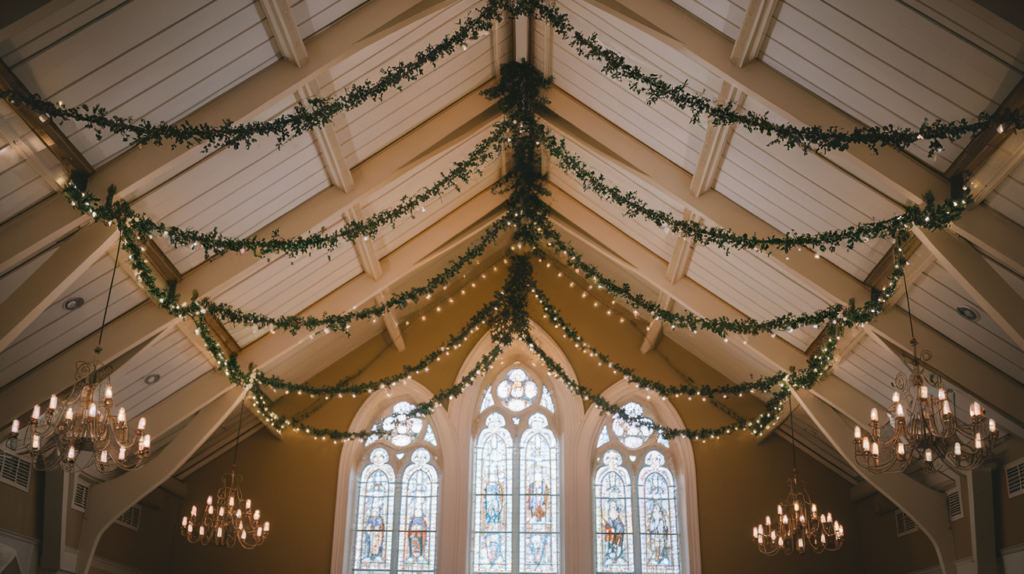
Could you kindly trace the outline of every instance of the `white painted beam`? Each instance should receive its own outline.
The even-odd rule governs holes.
[[[372,239],[366,237],[361,240],[355,240],[352,244],[363,271],[375,280],[379,279],[382,274],[379,257],[377,256]],[[362,216],[360,206],[356,205],[345,212],[344,216],[345,222],[351,222],[361,220]]]
[[[274,38],[284,58],[297,67],[301,67],[307,63],[309,56],[298,29],[292,10],[287,0],[257,0],[266,17]]]
[[[681,235],[676,237],[672,255],[666,270],[666,276],[670,282],[676,283],[686,275],[695,250],[695,246],[692,237]],[[692,221],[696,219],[688,210],[684,210],[684,219]]]
[[[141,468],[90,488],[90,501],[80,536],[76,570],[77,574],[88,574],[96,548],[101,536],[117,517],[171,477],[174,473],[205,441],[238,406],[246,391],[239,386],[229,390],[200,411],[174,440],[156,456]]]
[[[406,347],[402,333],[392,310],[388,310],[381,318],[392,341],[399,352],[404,351]],[[378,304],[384,304],[390,297],[390,292],[386,290],[376,295],[375,299]]]
[[[862,468],[856,460],[851,430],[841,416],[820,398],[822,394],[841,396],[843,401],[856,401],[867,402],[860,393],[834,377],[815,386],[815,391],[800,390],[794,396],[830,443],[863,478],[911,517],[932,543],[938,557],[943,574],[956,574],[954,544],[949,522],[945,496],[921,484],[901,473],[891,473],[875,474]],[[836,389],[845,389],[843,393],[832,393]]]
[[[664,324],[661,320],[655,319],[648,325],[646,334],[641,346],[641,353],[646,354],[655,348],[663,331]],[[672,311],[673,302],[667,293],[661,292],[658,298],[658,305],[667,311]]]
[[[725,156],[735,130],[735,125],[724,126],[708,123],[699,158],[695,167],[690,187],[690,191],[694,196],[698,196],[712,188],[716,182]],[[741,91],[727,82],[723,82],[717,102],[720,106],[733,102],[736,113],[741,112],[746,95]],[[759,0],[752,0],[753,4]]]
[[[1015,130],[992,154],[976,173],[969,174],[968,186],[977,206],[993,191],[1024,161],[1024,132]]]
[[[516,62],[530,61],[530,18],[526,16],[520,16],[515,19],[514,24],[514,54]]]
[[[934,255],[939,263],[995,321],[1010,337],[1020,349],[1024,350],[1024,300],[969,242],[944,230],[930,231],[915,227],[913,232]]]
[[[300,69],[284,59],[272,64],[205,105],[182,120],[194,125],[206,123],[217,126],[227,118],[238,124],[255,119],[284,99],[290,97],[300,88],[366,47],[438,11],[454,4],[456,0],[370,0],[333,23],[306,43],[310,61]],[[82,226],[91,224],[91,220],[69,206],[62,196],[54,195],[0,226],[0,273],[4,272]],[[110,184],[117,185],[118,197],[134,197],[192,163],[202,154],[201,146],[189,148],[165,146],[134,147],[100,168],[90,177],[89,188],[101,197]]]
[[[315,127],[310,133],[313,139],[332,185],[346,192],[353,190],[354,186],[353,176],[346,162],[337,134],[336,121],[345,121],[345,113],[341,112],[335,117],[335,121],[323,126]],[[296,98],[302,105],[309,107],[310,98],[321,97],[321,88],[318,80],[314,80],[302,87],[296,94]]]
[[[346,211],[374,192],[417,167],[420,161],[427,161],[461,144],[495,119],[498,113],[493,104],[475,92],[466,96],[355,168],[357,185],[348,195],[332,187],[321,192],[258,231],[254,236],[267,237],[277,230],[283,237],[297,236],[310,230],[336,225]],[[95,339],[87,337],[0,390],[0,420],[9,421],[27,411],[53,393],[59,393],[68,386],[66,378],[78,360],[91,355]],[[108,362],[135,347],[141,342],[170,327],[175,320],[154,303],[148,301],[112,321],[105,328],[104,357]],[[231,254],[214,260],[189,272],[178,285],[178,293],[198,291],[204,296],[215,298],[252,273],[255,268],[266,266],[266,261],[247,255]],[[434,155],[422,157],[424,148],[434,150]]]
[[[969,209],[950,227],[953,231],[976,246],[980,250],[1019,275],[1024,275],[1024,250],[1018,247],[1024,244],[1024,228],[987,205],[980,205]]]
[[[730,59],[737,66],[742,67],[757,58],[767,38],[773,16],[779,0],[750,0],[744,16],[742,25],[730,55]]]
[[[67,241],[57,247],[55,252],[5,300],[0,305],[0,350],[5,349],[51,304],[60,296],[117,241],[116,229],[97,225],[83,230],[76,241]]]
[[[18,131],[6,118],[24,125],[7,102],[0,102],[0,148],[6,145],[21,156],[25,161],[54,191],[59,192],[67,182],[68,175],[67,171],[49,149],[37,139],[36,140],[43,149],[37,149],[17,136]],[[34,134],[30,137],[35,138]]]

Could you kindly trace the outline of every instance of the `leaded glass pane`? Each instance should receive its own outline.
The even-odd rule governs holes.
[[[659,451],[650,451],[645,458],[645,466],[638,475],[639,524],[640,534],[642,572],[646,574],[675,574],[679,572],[678,530],[676,488],[674,480],[670,472],[664,468],[665,458]]]
[[[541,405],[549,411],[553,413],[555,412],[555,408],[553,402],[552,397],[549,391],[546,386],[542,386],[542,390]]]
[[[597,443],[597,447],[599,448],[610,441],[610,438],[608,432],[607,426],[603,426],[598,438]]]
[[[657,443],[667,448],[670,447],[669,441],[668,440],[664,438],[663,434],[659,431],[658,435],[657,436]]]
[[[629,474],[622,466],[622,457],[617,451],[609,450],[602,457],[603,466],[599,468],[595,476],[596,558],[597,571],[608,573],[633,572],[633,539],[632,506]]]
[[[431,454],[425,449],[419,448],[411,454],[411,464],[404,472],[402,486],[401,513],[398,531],[399,537],[398,572],[415,572],[434,571],[436,560],[437,535],[436,526],[438,491],[438,479],[436,469],[430,464]]]
[[[437,446],[437,444],[435,436],[431,426],[428,424],[424,437],[424,441],[425,441],[432,445]]]
[[[481,404],[480,413],[484,412],[486,409],[491,407],[495,405],[493,398],[491,394],[491,389],[489,386],[484,392],[484,397]]]
[[[408,446],[418,435],[423,426],[422,419],[414,417],[409,417],[407,413],[414,409],[414,406],[407,402],[403,401],[395,404],[392,410],[392,415],[385,418],[381,424],[381,428],[384,432],[389,433],[388,440],[397,446],[401,447]]]
[[[557,572],[558,566],[558,448],[554,434],[547,428],[548,422],[544,415],[535,412],[528,420],[529,427],[520,438],[520,508],[519,571],[533,573]]]
[[[629,448],[638,448],[643,445],[652,433],[653,420],[643,417],[643,408],[638,403],[628,403],[622,408],[629,417],[642,417],[638,422],[629,422],[616,416],[613,418],[612,425],[613,432],[621,440],[623,444]]]
[[[391,548],[394,514],[394,470],[388,462],[389,458],[387,451],[379,447],[370,453],[370,463],[362,472],[359,483],[356,540],[353,570],[358,571],[372,571],[389,570],[391,559]]]
[[[493,413],[486,418],[486,428],[481,432],[476,447],[474,477],[474,533],[472,562],[474,572],[512,572],[512,516],[513,444],[511,435],[505,427],[505,419],[498,413]]]
[[[539,393],[538,385],[532,381],[524,370],[516,368],[509,371],[505,379],[497,384],[496,393],[502,405],[515,412],[521,411],[533,404]]]

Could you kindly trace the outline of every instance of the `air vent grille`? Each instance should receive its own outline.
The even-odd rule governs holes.
[[[1009,496],[1012,497],[1024,494],[1024,460],[1019,460],[1005,468],[1008,491]]]
[[[918,527],[912,518],[901,510],[896,510],[897,535],[902,536],[917,531]]]
[[[963,511],[961,501],[960,491],[957,490],[947,493],[947,501],[950,520],[955,520],[963,517]]]
[[[87,507],[90,485],[80,481],[76,483],[72,507],[77,510],[84,512],[87,510]]]
[[[18,488],[27,492],[29,488],[29,483],[31,471],[31,462],[8,452],[0,452],[0,482],[2,482]]]
[[[141,507],[137,505],[128,509],[120,516],[116,520],[116,522],[134,530],[138,530],[141,513]]]

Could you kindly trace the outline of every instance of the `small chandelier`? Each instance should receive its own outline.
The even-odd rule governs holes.
[[[796,468],[796,440],[793,428],[792,399],[790,395],[790,416],[793,453],[794,477],[788,480],[789,494],[784,502],[777,506],[777,518],[774,525],[770,516],[766,516],[764,523],[753,527],[753,540],[763,554],[771,556],[782,552],[787,555],[797,552],[802,555],[809,549],[816,553],[841,549],[844,538],[844,527],[829,513],[819,513],[816,505],[811,501],[804,482],[799,480]]]
[[[197,506],[192,506],[190,513],[182,518],[181,533],[189,543],[199,543],[205,546],[212,542],[217,546],[232,547],[237,544],[246,549],[252,549],[264,543],[269,533],[270,525],[269,520],[260,524],[261,514],[259,509],[253,510],[251,499],[244,499],[241,489],[242,476],[235,473],[244,405],[243,399],[235,448],[232,470],[222,477],[222,487],[218,489],[216,496],[208,496],[204,510],[200,516]]]
[[[929,471],[935,471],[941,463],[958,470],[969,470],[977,468],[990,456],[999,436],[995,421],[986,417],[984,408],[976,401],[969,406],[970,423],[962,421],[956,417],[955,393],[946,393],[939,375],[926,371],[924,365],[931,357],[929,350],[918,354],[917,341],[913,334],[913,318],[910,314],[912,356],[902,358],[911,370],[910,377],[898,372],[894,382],[893,404],[886,410],[893,429],[889,438],[882,438],[878,409],[871,408],[871,429],[866,435],[858,425],[854,430],[854,448],[859,465],[874,473],[905,470],[914,459],[921,460]],[[910,303],[908,294],[907,301],[909,315]]]
[[[53,394],[44,413],[42,405],[34,405],[28,425],[22,429],[20,419],[13,420],[6,445],[13,453],[29,456],[33,466],[40,470],[50,470],[59,466],[68,472],[74,472],[88,460],[87,454],[91,454],[94,467],[101,473],[135,470],[143,465],[149,458],[151,437],[145,433],[146,419],[141,417],[134,433],[129,428],[126,411],[122,406],[114,415],[113,391],[109,378],[114,369],[100,362],[101,345],[110,299],[109,289],[94,359],[90,362],[77,362],[75,382],[69,394],[61,401]],[[118,248],[114,266],[114,274],[117,269]],[[101,384],[105,381],[101,396],[99,396]],[[111,288],[115,277],[112,273]]]

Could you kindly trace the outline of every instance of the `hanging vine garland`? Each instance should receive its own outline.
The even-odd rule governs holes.
[[[867,322],[880,312],[906,262],[899,253],[888,287],[859,309],[836,306],[811,314],[783,316],[766,321],[711,319],[669,312],[603,276],[558,235],[550,222],[537,151],[542,144],[567,172],[580,179],[586,189],[626,209],[627,217],[641,217],[672,232],[692,237],[697,244],[770,252],[804,248],[827,251],[881,236],[903,241],[912,225],[942,230],[958,217],[969,201],[953,201],[910,208],[895,218],[823,233],[756,238],[673,218],[673,214],[652,209],[635,194],[608,185],[539,124],[536,113],[544,101],[540,91],[551,82],[526,62],[503,66],[501,82],[484,94],[498,100],[505,117],[468,157],[432,187],[362,221],[348,223],[336,232],[315,234],[307,238],[233,239],[217,233],[167,227],[133,211],[126,201],[105,204],[89,192],[70,185],[66,192],[69,202],[83,213],[121,229],[132,267],[160,305],[179,318],[190,317],[219,366],[234,384],[255,386],[254,399],[260,414],[278,429],[289,427],[322,439],[347,440],[380,436],[373,429],[354,433],[306,425],[301,418],[278,416],[260,385],[322,395],[367,393],[394,385],[418,367],[424,368],[486,324],[496,344],[464,378],[415,407],[409,416],[424,416],[461,393],[489,369],[505,347],[522,340],[570,390],[631,424],[649,425],[576,382],[535,344],[529,333],[528,302],[532,293],[562,330],[607,361],[563,320],[534,282],[529,256],[543,256],[545,247],[553,248],[605,289],[672,325],[715,332],[752,334],[824,323],[827,335],[804,369],[727,387],[666,386],[625,369],[632,383],[662,395],[714,393],[771,392],[764,413],[752,419],[709,429],[677,429],[652,425],[663,437],[714,438],[740,430],[760,433],[777,418],[783,399],[795,388],[810,388],[830,370],[842,327]],[[388,302],[351,313],[320,318],[277,317],[245,312],[195,295],[185,304],[172,287],[160,288],[145,258],[143,242],[157,234],[166,235],[173,245],[201,246],[208,256],[234,251],[263,257],[275,252],[295,256],[335,248],[343,241],[369,240],[382,227],[414,213],[416,207],[462,182],[503,151],[512,152],[516,167],[500,186],[509,192],[506,214],[462,257],[422,287],[398,294]],[[528,15],[546,21],[585,58],[602,60],[607,75],[630,82],[630,88],[653,103],[664,99],[720,125],[737,124],[773,137],[773,143],[822,153],[858,145],[904,148],[921,139],[930,138],[934,153],[940,139],[963,137],[999,122],[1022,123],[1018,112],[982,117],[976,122],[934,122],[916,132],[887,126],[843,132],[833,128],[797,128],[750,113],[740,114],[707,98],[689,93],[685,85],[674,86],[627,63],[621,56],[571,28],[564,14],[538,0],[491,0],[441,42],[417,54],[415,61],[384,69],[381,80],[348,89],[344,96],[315,100],[271,121],[217,127],[156,124],[111,116],[103,109],[66,110],[38,99],[23,103],[57,118],[87,122],[101,136],[104,129],[141,143],[213,147],[251,145],[259,136],[276,135],[280,144],[311,128],[324,125],[335,114],[361,104],[422,75],[426,65],[456,51],[458,46],[501,21],[503,9],[513,16]],[[226,355],[201,317],[208,312],[227,322],[297,331],[303,328],[346,331],[351,321],[373,317],[428,297],[495,241],[503,226],[513,229],[514,252],[525,248],[531,255],[512,254],[509,275],[499,297],[473,317],[465,328],[420,361],[385,379],[354,385],[347,381],[321,388],[290,384],[251,367],[248,373],[238,366],[235,355]]]

